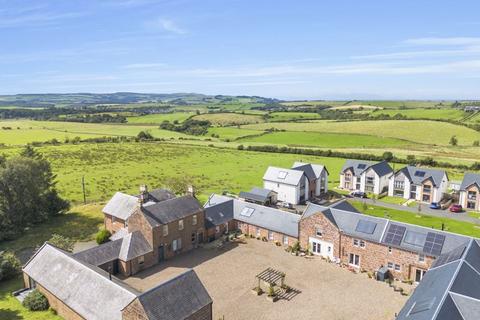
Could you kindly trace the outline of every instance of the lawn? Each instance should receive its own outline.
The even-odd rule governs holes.
[[[362,202],[350,202],[356,209],[368,215],[384,218],[434,229],[441,230],[442,224],[443,223],[445,227],[445,231],[447,231],[473,237],[480,237],[480,226],[470,223],[447,218],[434,217],[432,216],[421,214],[417,214],[405,211],[392,209],[374,205],[368,205],[367,210],[364,210]]]
[[[153,114],[138,116],[127,117],[127,122],[130,124],[159,124],[165,121],[175,122],[174,121],[182,122],[196,113],[190,112],[173,112],[175,113],[157,114]]]
[[[293,120],[310,119],[319,119],[321,118],[319,114],[318,113],[296,112],[273,112],[269,114],[269,121],[273,122],[280,121],[289,121]]]
[[[243,142],[254,142],[268,144],[276,144],[292,146],[307,146],[329,148],[359,148],[372,147],[376,148],[395,147],[405,146],[413,143],[407,141],[390,138],[382,138],[371,135],[350,134],[330,133],[308,132],[276,132],[254,137],[249,137],[239,140]]]
[[[406,199],[400,197],[386,196],[379,199],[377,200],[379,201],[387,203],[401,205],[407,201]]]
[[[53,314],[51,311],[42,311],[32,312],[25,309],[17,299],[10,294],[10,293],[23,287],[22,279],[19,275],[17,278],[2,282],[0,282],[0,319],[5,320],[19,320],[23,319],[36,320],[61,320],[62,318]]]
[[[212,113],[208,114],[204,114],[198,115],[193,117],[193,119],[198,120],[205,120],[209,121],[214,125],[222,126],[239,125],[247,124],[260,123],[264,122],[262,116],[258,115],[247,114],[235,113]]]
[[[264,130],[272,127],[289,131],[321,132],[334,133],[365,134],[374,135],[378,137],[401,139],[410,141],[421,144],[442,145],[448,145],[451,137],[455,135],[458,139],[458,144],[471,146],[474,140],[480,140],[480,133],[472,129],[457,125],[442,122],[423,120],[409,120],[367,121],[354,121],[346,122],[324,121],[310,121],[303,123],[266,123],[241,126],[247,129]]]

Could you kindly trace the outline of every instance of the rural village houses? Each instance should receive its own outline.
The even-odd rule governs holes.
[[[460,193],[459,200],[459,204],[464,208],[472,210],[479,211],[480,209],[480,175],[472,173],[466,173],[460,187],[459,193]]]
[[[68,319],[161,319],[161,312],[171,312],[171,319],[187,319],[186,313],[193,314],[188,319],[211,319],[211,298],[193,271],[189,271],[141,294],[114,277],[117,273],[127,277],[181,253],[194,249],[203,242],[212,241],[229,232],[235,231],[285,247],[299,243],[301,247],[332,262],[343,265],[355,271],[377,272],[386,269],[394,278],[419,282],[420,286],[407,303],[420,304],[424,296],[438,296],[440,291],[448,293],[455,303],[461,294],[472,294],[451,286],[439,287],[439,292],[432,292],[422,284],[425,278],[430,282],[443,283],[449,279],[461,283],[470,269],[479,267],[478,241],[465,236],[361,214],[344,200],[325,207],[309,201],[322,196],[327,189],[328,173],[324,166],[295,163],[294,167],[300,170],[269,167],[264,177],[265,189],[255,188],[239,197],[212,194],[202,207],[190,189],[187,195],[177,197],[168,190],[160,189],[150,191],[143,185],[138,196],[116,193],[104,208],[105,227],[113,233],[110,242],[73,254],[67,253],[46,243],[23,268],[26,288],[37,288],[42,291],[60,314]],[[373,177],[373,190],[385,189],[386,178],[393,174],[387,163],[362,163],[348,160],[341,173],[357,177],[365,184],[366,177]],[[307,205],[301,214],[277,207],[276,201],[301,200],[302,194]],[[473,184],[478,189],[478,181],[467,175],[462,186],[466,193]],[[421,169],[432,186],[444,183],[428,171]],[[401,311],[400,319],[444,319],[431,317],[410,317],[411,311]],[[452,272],[445,260],[454,260],[459,272]],[[443,309],[448,303],[434,297],[436,306]],[[282,171],[283,185],[279,181],[275,191],[273,184]],[[177,310],[174,301],[186,304]],[[406,168],[397,173],[411,174]],[[298,181],[297,185],[290,184],[290,179]],[[300,193],[299,186],[303,186],[304,193]]]
[[[344,164],[340,172],[340,188],[345,190],[354,191],[359,191],[367,193],[372,193],[378,195],[384,192],[388,189],[388,182],[393,173],[393,171],[387,161],[377,162],[358,160],[352,160],[348,159]]]
[[[449,178],[445,171],[441,170],[433,169],[420,168],[413,166],[406,166],[395,173],[389,180],[389,190],[388,195],[391,196],[402,197],[405,199],[411,199],[427,203],[440,202],[443,196],[447,191]]]

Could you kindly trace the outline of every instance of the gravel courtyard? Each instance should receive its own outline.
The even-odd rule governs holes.
[[[370,279],[364,274],[354,274],[345,269],[323,261],[317,257],[310,259],[290,255],[281,248],[269,243],[265,243],[255,239],[247,239],[245,243],[238,242],[228,243],[221,248],[214,247],[197,249],[142,272],[124,281],[140,291],[144,291],[188,268],[194,269],[212,297],[213,303],[214,319],[236,320],[245,319],[317,319],[340,320],[354,319],[359,320],[394,319],[395,313],[399,311],[408,297],[402,296],[387,285]],[[296,296],[289,300],[280,300],[274,303],[266,300],[265,294],[258,296],[252,295],[251,290],[256,284],[255,275],[269,267],[275,268],[286,273],[286,284],[300,291]]]

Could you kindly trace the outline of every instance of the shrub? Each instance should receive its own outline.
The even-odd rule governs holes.
[[[268,289],[268,296],[270,297],[274,297],[275,295],[275,291],[273,286],[271,284]]]
[[[14,277],[18,274],[20,273],[21,264],[17,257],[11,252],[0,252],[0,281],[10,279]]]
[[[297,252],[301,250],[301,247],[299,241],[296,241],[293,246],[292,248],[292,252]]]
[[[238,145],[237,148],[239,150],[244,150],[244,146],[241,144],[242,145]]]
[[[103,229],[99,231],[96,236],[96,240],[97,244],[102,244],[108,241],[111,235],[111,234],[108,230],[104,229]]]
[[[75,242],[69,238],[58,234],[53,234],[51,238],[50,238],[48,242],[59,248],[69,252],[72,252],[74,248],[74,244]]]
[[[36,289],[35,289],[26,296],[23,302],[23,306],[29,310],[32,311],[43,311],[48,309],[49,308],[49,304],[47,299],[41,292]]]

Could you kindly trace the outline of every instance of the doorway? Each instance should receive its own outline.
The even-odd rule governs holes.
[[[422,280],[424,276],[427,271],[425,270],[420,269],[416,269],[415,280],[416,283],[418,283]]]

